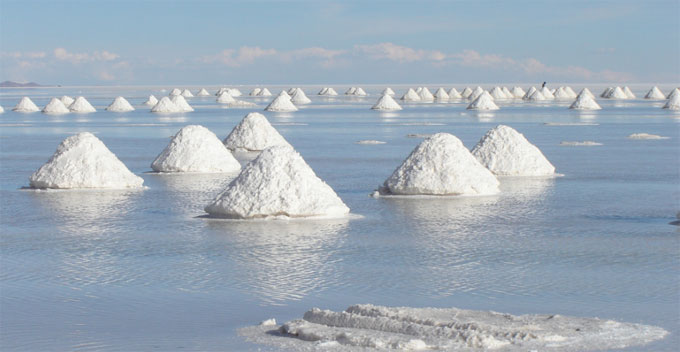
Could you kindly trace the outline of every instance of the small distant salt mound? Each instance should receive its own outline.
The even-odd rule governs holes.
[[[570,100],[576,98],[570,94],[564,87],[558,87],[555,92],[553,97],[557,100]]]
[[[623,89],[624,94],[625,94],[627,99],[635,99],[636,97],[632,92],[628,86],[625,86]]]
[[[680,95],[680,89],[678,88],[674,88],[666,97],[666,99],[670,99],[677,95]]]
[[[331,87],[324,87],[319,91],[318,95],[329,96],[335,96],[339,94]]]
[[[525,99],[527,101],[544,101],[548,99],[542,94],[542,93],[540,90],[535,90],[532,94]]]
[[[367,96],[367,93],[361,87],[357,87],[353,95],[360,96]]]
[[[154,106],[158,103],[158,99],[153,95],[150,95],[147,100],[143,104],[147,106]]]
[[[201,97],[206,96],[210,96],[211,94],[204,88],[203,88],[195,95]]]
[[[259,325],[262,326],[276,326],[277,324],[275,319],[273,318],[262,321]]]
[[[394,96],[396,93],[389,87],[388,87],[383,90],[382,95],[387,95]]]
[[[180,112],[191,112],[195,110],[190,106],[182,95],[176,95],[171,98],[172,102],[176,105]]]
[[[504,86],[501,88],[503,92],[506,96],[507,99],[513,99],[514,97],[514,96],[510,90],[505,86]]]
[[[419,95],[411,88],[409,88],[407,92],[401,97],[401,100],[406,101],[413,101],[411,102],[421,101],[421,99]]]
[[[493,99],[488,92],[484,91],[483,93],[470,104],[468,105],[467,110],[499,110],[499,107],[494,103]]]
[[[501,87],[497,86],[495,86],[489,93],[494,99],[495,100],[503,99],[507,99],[509,98],[503,91]]]
[[[163,97],[152,107],[151,112],[158,113],[174,113],[181,112],[181,111],[169,97]]]
[[[387,111],[391,111],[402,110],[402,107],[389,95],[383,95],[376,103],[371,109],[376,110]]]
[[[580,110],[600,110],[601,108],[599,104],[595,100],[592,96],[592,92],[591,94],[585,87],[570,106],[569,109]]]
[[[236,101],[227,91],[223,91],[217,98],[216,101],[219,103],[227,104],[232,103]]]
[[[676,110],[680,110],[680,94],[675,94],[669,99],[663,107],[663,109]]]
[[[263,110],[267,111],[280,112],[288,112],[297,111],[298,109],[291,101],[290,97],[284,90]]]
[[[198,125],[190,125],[182,128],[175,134],[168,145],[156,158],[151,164],[151,168],[157,172],[236,172],[241,168],[239,163],[213,132],[202,126]]]
[[[258,96],[272,96],[272,93],[265,87],[259,92]]]
[[[461,93],[458,92],[455,87],[453,88],[451,88],[448,93],[450,99],[461,99],[463,98],[461,94]]]
[[[74,100],[72,97],[64,95],[60,99],[63,104],[67,107],[71,105],[74,101]]]
[[[291,102],[297,105],[298,104],[307,104],[311,103],[311,100],[309,99],[301,88],[296,88],[291,96]]]
[[[69,113],[70,111],[61,101],[60,99],[56,98],[52,98],[48,104],[42,109],[42,112],[48,114],[62,114]]]
[[[516,86],[512,88],[511,92],[514,97],[519,99],[523,98],[526,93],[521,87],[517,86]]]
[[[351,87],[343,94],[348,95],[355,95],[355,93],[357,89],[356,87]]]
[[[473,90],[469,87],[465,87],[463,91],[460,93],[462,97],[463,98],[468,99],[471,94],[472,94]]]
[[[224,140],[223,142],[226,147],[231,150],[243,149],[249,151],[261,151],[271,146],[282,145],[288,146],[290,145],[269,122],[263,114],[253,112],[246,115]]]
[[[503,125],[499,125],[486,133],[472,150],[471,153],[476,157],[478,161],[496,175],[509,176],[543,176],[554,175],[555,169],[538,148],[527,140],[524,135],[510,127]]]
[[[80,96],[75,99],[75,101],[68,107],[71,112],[82,113],[88,113],[95,112],[96,110],[84,97]]]
[[[132,106],[124,97],[120,96],[119,96],[114,99],[114,100],[106,109],[107,111],[118,112],[127,112],[136,110]]]
[[[421,101],[433,101],[436,99],[435,98],[432,93],[431,93],[427,87],[422,87],[422,89],[418,93],[421,99]]]
[[[594,100],[595,98],[594,94],[587,88],[583,88],[579,93],[577,96],[577,98],[581,96],[586,95],[588,96]]]
[[[40,111],[40,110],[33,102],[29,97],[22,97],[20,101],[18,103],[12,110],[18,112],[27,113]]]
[[[4,113],[4,109],[1,105],[0,108],[0,113]]]
[[[439,88],[438,88],[434,95],[435,99],[438,101],[445,101],[450,99],[450,98],[447,92],[441,87]]]
[[[645,99],[660,100],[665,99],[665,96],[657,86],[653,86],[644,97]]]
[[[610,89],[605,97],[605,98],[610,99],[628,99],[627,95],[624,92],[621,88],[617,86]]]
[[[328,87],[324,87],[316,94],[319,95],[326,95],[327,91],[328,91]]]
[[[551,100],[555,99],[555,97],[551,90],[544,86],[540,90],[541,94],[543,95],[546,100]]]
[[[61,142],[53,156],[29,178],[31,188],[56,188],[60,189],[81,188],[104,188],[113,189],[138,188],[142,186],[143,179],[133,174],[99,139],[89,132],[84,132],[67,138]]]
[[[495,194],[499,192],[497,178],[487,169],[481,165],[457,137],[447,133],[438,133],[420,143],[384,183],[379,192],[383,194],[406,195],[478,195]]]
[[[169,96],[172,96],[181,95],[182,91],[180,89],[176,88],[174,88],[169,94]]]
[[[249,94],[249,96],[258,96],[261,90],[261,88],[254,88]]]
[[[335,193],[332,188],[316,176],[314,172],[291,146],[273,146],[262,151],[259,156],[244,167],[241,172],[213,202],[205,207],[205,211],[213,216],[231,218],[247,219],[277,217],[299,218],[304,217],[336,217],[345,216],[350,210]]]
[[[524,100],[528,100],[531,95],[538,90],[533,86],[523,95],[522,99]]]
[[[228,87],[227,92],[234,97],[237,97],[242,96],[242,93],[239,89],[235,88],[229,88]]]
[[[229,107],[236,108],[249,108],[254,107],[257,105],[255,103],[241,100],[234,100],[233,102],[229,103],[228,104]]]
[[[565,146],[599,146],[603,145],[602,143],[591,141],[564,141],[560,142],[560,145]]]
[[[184,89],[181,94],[183,97],[187,98],[194,97],[194,96],[188,89]]]
[[[475,100],[486,91],[482,88],[478,86],[477,86],[468,97],[468,100],[473,101]],[[492,97],[491,97],[492,99],[494,98]]]
[[[645,133],[636,133],[632,134],[627,137],[628,139],[645,140],[656,140],[669,139],[669,137],[651,134]]]
[[[565,86],[564,89],[572,98],[576,98],[577,95],[573,89],[569,86]]]
[[[381,144],[385,144],[387,143],[383,141],[373,140],[360,140],[355,143],[357,144],[363,144],[372,145]]]

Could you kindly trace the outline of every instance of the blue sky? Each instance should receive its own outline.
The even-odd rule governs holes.
[[[680,82],[680,0],[616,1],[591,0],[551,1],[255,1],[64,1],[0,0],[0,80],[32,81],[61,85],[197,84],[450,83],[534,82],[646,82],[671,83]]]

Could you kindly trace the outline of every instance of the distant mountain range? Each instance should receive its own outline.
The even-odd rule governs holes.
[[[51,87],[49,86],[41,85],[35,82],[21,83],[10,81],[4,81],[0,83],[0,87],[19,87],[23,88],[34,87]]]

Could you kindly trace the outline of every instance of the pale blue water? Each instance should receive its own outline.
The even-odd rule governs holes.
[[[235,175],[153,175],[148,166],[177,130],[187,124],[202,124],[223,139],[247,112],[263,109],[271,99],[240,97],[258,103],[258,109],[221,109],[213,97],[188,99],[197,111],[178,116],[158,116],[141,107],[135,112],[122,114],[103,111],[116,95],[125,95],[136,108],[150,94],[163,95],[159,87],[0,89],[0,103],[7,111],[0,115],[0,349],[4,351],[67,350],[254,350],[271,347],[250,344],[237,335],[236,330],[272,317],[281,322],[296,318],[312,307],[340,310],[354,303],[447,307],[503,311],[514,314],[545,313],[605,318],[660,326],[671,332],[667,339],[632,350],[673,351],[680,343],[680,228],[668,224],[680,209],[680,115],[659,108],[663,103],[639,99],[622,103],[598,99],[604,110],[588,115],[568,110],[569,103],[506,103],[491,115],[464,111],[466,103],[412,104],[397,113],[383,114],[369,110],[384,86],[363,86],[372,95],[366,98],[322,98],[315,95],[320,87],[303,87],[314,103],[290,114],[264,113],[322,179],[336,190],[358,219],[298,222],[232,222],[200,218],[203,208]],[[501,123],[513,126],[539,147],[564,177],[532,180],[502,179],[500,196],[456,199],[376,199],[368,197],[422,139],[405,137],[409,134],[453,133],[471,148],[487,130]],[[143,177],[148,188],[142,191],[35,192],[19,189],[28,185],[28,177],[49,158],[63,138],[80,131],[92,131],[134,172]],[[24,94],[42,108],[52,96],[84,95],[99,110],[95,114],[47,116],[40,113],[20,114],[9,111]],[[628,134],[644,132],[671,137],[667,140],[628,140]],[[559,142],[587,140],[604,143],[596,147],[564,147]],[[546,122],[590,122],[598,125],[548,126]],[[361,139],[383,140],[385,145],[358,145]],[[642,97],[649,85],[631,87]],[[406,86],[392,86],[400,96]],[[604,86],[590,87],[597,96]],[[269,87],[275,94],[283,87]],[[348,87],[334,87],[342,94]]]

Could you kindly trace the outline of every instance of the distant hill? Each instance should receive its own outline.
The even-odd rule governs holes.
[[[4,81],[0,83],[0,87],[20,87],[24,88],[31,87],[49,87],[47,86],[41,85],[35,82],[21,83],[10,81]]]

